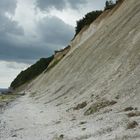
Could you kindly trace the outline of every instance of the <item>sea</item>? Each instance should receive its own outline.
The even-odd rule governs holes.
[[[10,90],[8,88],[0,88],[0,94],[5,94]]]

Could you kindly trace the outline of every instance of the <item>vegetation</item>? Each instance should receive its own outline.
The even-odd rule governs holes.
[[[104,11],[98,10],[97,11],[93,11],[88,13],[81,19],[77,21],[77,24],[75,30],[75,36],[86,26],[88,26],[100,16],[103,12]],[[118,2],[123,1],[121,0],[117,0],[115,4],[112,0],[107,0],[105,4],[105,6],[104,10],[106,10],[113,9]]]
[[[131,107],[127,107],[123,110],[126,112],[129,111],[138,110],[138,108],[134,108],[130,106]]]
[[[84,114],[85,115],[90,115],[100,111],[102,109],[106,107],[111,106],[117,103],[117,102],[113,100],[114,101],[103,100],[105,101],[100,101],[95,103],[92,105],[91,106]]]
[[[105,10],[108,10],[114,8],[114,6],[115,6],[117,2],[115,3],[111,0],[107,1],[109,0],[107,0],[105,4]]]
[[[127,126],[127,129],[132,129],[137,127],[138,125],[139,124],[135,121],[131,121],[133,122],[129,122]]]
[[[114,2],[111,0],[107,0],[105,4],[105,9],[103,10],[106,10],[113,9],[117,4],[122,2],[124,0],[116,0],[116,2]]]
[[[84,28],[82,27],[85,27],[86,25],[90,25],[93,21],[97,19],[97,17],[101,15],[102,11],[101,10],[99,11],[93,11],[86,14],[83,18],[78,21],[77,20],[77,25],[75,29],[75,33],[76,31],[75,36]]]
[[[32,92],[31,94],[30,92],[30,97],[35,97],[37,93],[38,92]]]
[[[0,112],[1,114],[1,110],[2,112],[5,107],[7,105],[11,102],[15,100],[16,98],[20,96],[20,95],[14,93],[10,94],[1,94],[0,97]]]
[[[137,112],[131,112],[126,115],[129,117],[133,117],[140,116],[140,111],[135,111]]]
[[[11,87],[14,89],[22,85],[36,77],[46,69],[52,60],[54,56],[53,56],[46,58],[42,58],[34,64],[28,68],[24,71],[21,72],[15,79],[11,84]]]
[[[56,60],[43,72],[45,73],[51,70],[54,66],[58,64],[61,59],[60,60]]]
[[[7,101],[15,99],[17,95],[15,94],[9,94],[3,95],[5,94],[1,95],[0,96],[0,103],[3,102],[7,102]]]
[[[82,109],[87,106],[87,102],[86,101],[79,104],[75,107],[72,109],[77,110],[78,110]]]

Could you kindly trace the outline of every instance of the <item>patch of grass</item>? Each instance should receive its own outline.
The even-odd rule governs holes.
[[[82,128],[82,131],[85,131],[86,129],[87,128]]]
[[[0,95],[0,112],[2,108],[2,111],[4,107],[5,109],[5,106],[9,104],[9,103],[13,101],[18,97],[21,95],[15,94],[8,94],[4,95]]]
[[[87,106],[87,102],[83,102],[77,105],[77,106],[72,109],[77,110],[78,110],[82,109]]]
[[[128,107],[124,109],[125,112],[129,111],[138,110],[138,108]]]
[[[38,92],[32,92],[31,94],[30,92],[30,97],[35,97],[37,93]]]
[[[132,107],[128,107],[123,110],[125,111],[131,111],[135,109]]]
[[[55,124],[60,124],[61,122],[62,121],[59,121],[55,122]]]
[[[85,120],[84,122],[80,122],[80,125],[86,124],[87,122]]]
[[[11,136],[13,137],[17,137],[17,135],[15,134],[13,135]]]
[[[56,140],[63,140],[64,139],[64,135],[62,134],[59,136],[57,136],[53,139]]]
[[[135,121],[131,122],[129,122],[127,126],[127,129],[133,129],[137,127],[138,125],[139,124]]]
[[[126,115],[129,117],[135,117],[140,116],[140,111],[134,111],[136,112],[131,112]]]
[[[100,101],[95,103],[83,114],[86,115],[90,115],[100,111],[100,109],[105,108],[105,107],[113,105],[117,103],[116,101]]]
[[[0,102],[6,102],[12,100],[13,100],[19,95],[15,94],[9,94],[5,95],[0,95]]]
[[[58,106],[62,105],[62,103],[58,103],[58,104],[55,105]]]

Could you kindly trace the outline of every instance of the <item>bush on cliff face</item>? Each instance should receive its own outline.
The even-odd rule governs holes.
[[[89,25],[99,17],[103,12],[104,11],[98,10],[97,11],[93,11],[88,13],[81,19],[77,21],[77,24],[75,30],[75,37],[84,27]],[[116,0],[116,2],[114,2],[111,0],[107,0],[105,4],[105,6],[104,10],[106,10],[113,9],[117,3],[121,2],[123,0]]]
[[[115,4],[112,0],[107,0],[105,4],[105,10],[108,10],[114,8],[114,7],[118,1],[117,0]]]
[[[81,28],[85,27],[86,25],[90,25],[94,20],[96,20],[99,15],[101,15],[102,11],[100,10],[98,11],[93,11],[86,14],[83,18],[78,21],[77,20],[77,25],[75,29],[75,33],[76,31],[75,36],[83,29]]]
[[[20,73],[11,84],[11,85],[10,87],[14,89],[22,85],[36,77],[44,71],[48,66],[52,60],[54,56],[53,56],[46,58],[42,58],[34,64],[25,70]]]

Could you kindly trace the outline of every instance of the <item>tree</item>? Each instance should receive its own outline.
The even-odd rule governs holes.
[[[105,4],[105,10],[111,9],[115,6],[115,2],[114,4],[112,0],[107,1],[109,0],[107,0]]]
[[[88,13],[83,17],[83,18],[78,21],[77,20],[77,25],[75,29],[75,33],[76,31],[75,36],[86,26],[90,25],[93,21],[97,19],[99,15],[100,16],[102,13],[102,11],[93,11]]]
[[[27,82],[31,81],[33,79],[43,72],[48,66],[52,60],[53,60],[54,56],[53,56],[46,58],[42,58],[34,64],[28,68],[26,70],[22,71],[21,72],[14,80],[11,84],[10,88],[11,87],[13,89],[14,89],[26,83]]]
[[[105,9],[108,9],[109,7],[109,1],[106,1],[105,5]]]

